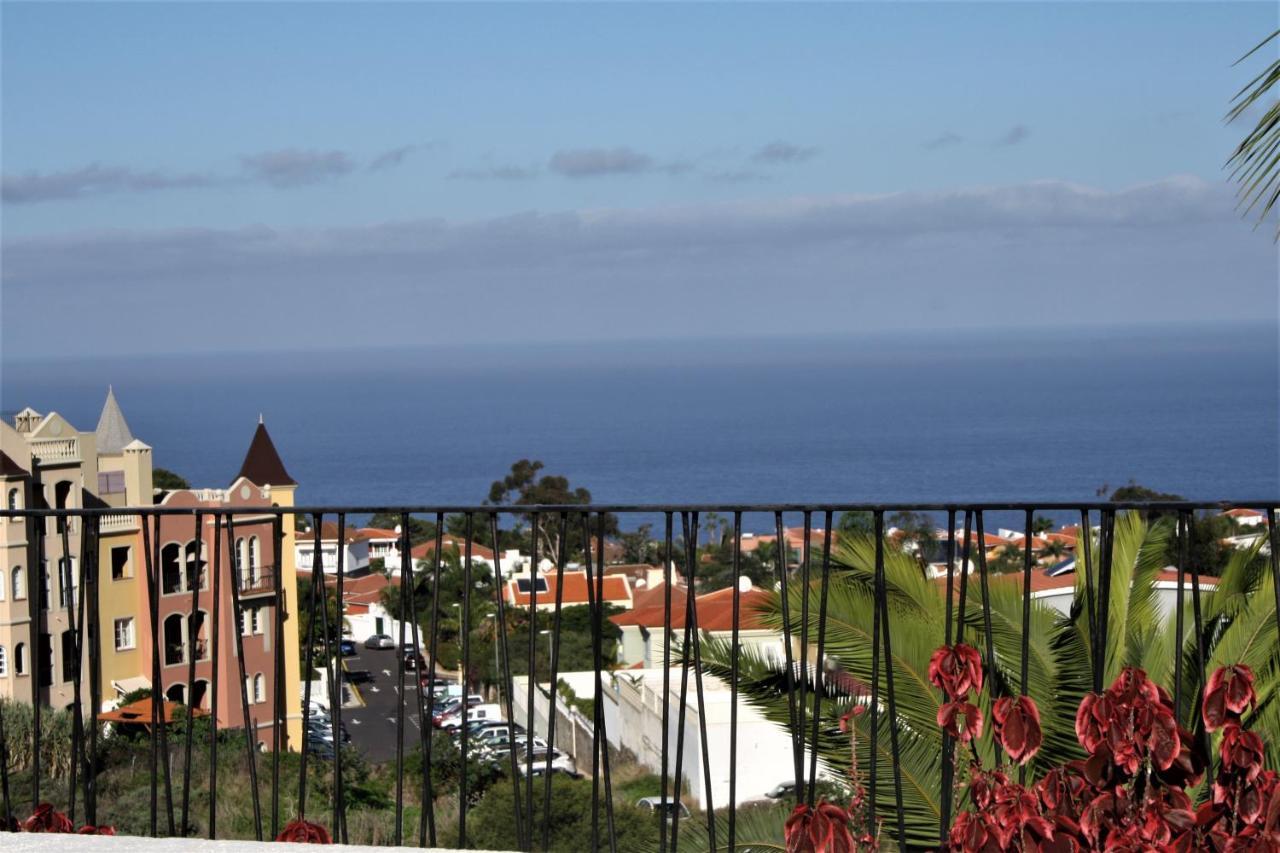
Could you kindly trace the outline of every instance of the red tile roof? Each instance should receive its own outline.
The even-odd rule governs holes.
[[[700,630],[713,631],[732,631],[733,588],[726,588],[696,596],[697,624]],[[772,595],[766,590],[754,588],[743,593],[740,598],[740,630],[762,629],[767,627],[759,614]],[[638,608],[609,618],[618,626],[637,625],[649,628],[662,628],[665,623],[665,612],[663,603],[642,608]],[[671,622],[672,629],[683,629],[685,625],[685,599],[676,601],[673,595]]]
[[[538,595],[539,606],[552,604],[556,601],[558,585],[563,581],[562,606],[589,604],[586,571],[570,571],[561,575],[555,571],[538,575],[546,581],[546,591],[539,590]],[[623,575],[606,576],[603,579],[603,598],[606,603],[631,603],[629,580]],[[519,591],[517,587],[517,579],[508,579],[505,588],[505,595],[508,602],[517,606],[528,606],[531,599],[531,593]]]
[[[424,559],[435,552],[435,540],[433,539],[413,547],[410,552],[413,559]],[[466,540],[462,538],[449,535],[443,535],[442,540],[443,549],[447,551],[455,547],[460,555],[464,555]],[[495,553],[489,548],[473,541],[472,546],[472,556],[492,561]]]
[[[355,530],[353,534],[353,540],[358,541],[362,540],[381,539],[393,539],[398,540],[401,534],[397,533],[394,529],[363,527]]]

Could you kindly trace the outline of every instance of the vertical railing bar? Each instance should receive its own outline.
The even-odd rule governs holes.
[[[939,794],[940,807],[939,842],[943,849],[947,845],[951,820],[952,804],[954,796],[953,788],[954,774],[954,740],[950,734],[944,732],[942,754],[942,777]],[[949,508],[947,516],[947,532],[946,559],[947,571],[943,645],[950,645],[953,626],[955,567],[955,530],[956,512],[955,508]],[[963,613],[959,618],[963,621]]]
[[[518,772],[519,762],[514,728],[513,697],[513,684],[507,635],[506,607],[502,587],[500,535],[497,512],[491,512],[489,516],[494,558],[494,573],[492,582],[497,612],[495,644],[501,658],[501,670],[495,673],[505,706],[508,736],[508,759],[512,785],[517,839],[517,846],[525,847],[524,826],[520,778]],[[467,714],[465,708],[462,715],[464,730],[467,724]],[[530,729],[526,734],[527,741],[532,742],[533,733]]]
[[[1175,706],[1174,717],[1180,727],[1183,723],[1182,712],[1183,656],[1185,645],[1185,573],[1187,561],[1188,539],[1181,514],[1178,515],[1176,529],[1178,553],[1177,562],[1177,578],[1175,612],[1175,640],[1174,681],[1173,698]]]
[[[800,658],[798,670],[799,678],[797,701],[797,723],[800,746],[800,761],[801,771],[798,777],[797,784],[802,800],[807,801],[806,791],[813,786],[806,786],[804,775],[805,758],[804,754],[806,734],[806,694],[810,674],[808,664],[809,626],[809,612],[811,556],[810,542],[812,522],[811,510],[805,510],[802,515],[804,541],[801,548],[800,585],[801,596],[800,605]],[[813,745],[816,748],[816,739]]]
[[[802,755],[803,745],[802,734],[798,728],[795,695],[795,666],[791,644],[792,639],[790,613],[790,588],[787,573],[789,557],[782,512],[775,512],[777,555],[783,627],[783,640],[789,720],[792,743],[794,779],[795,788],[794,795],[797,806],[803,802],[804,792],[802,785]]]
[[[733,576],[730,690],[731,694],[730,715],[730,753],[728,835],[726,850],[732,851],[736,849],[737,785],[737,763],[739,639],[740,632],[742,511],[734,511],[732,568]]]
[[[183,784],[181,810],[181,823],[183,837],[188,836],[191,775],[191,760],[193,743],[194,711],[193,700],[196,671],[196,648],[197,644],[195,623],[199,608],[199,595],[201,584],[200,572],[203,543],[203,514],[198,508],[194,516],[194,535],[196,578],[192,591],[191,613],[188,619],[188,648],[189,652],[184,753]]]
[[[159,561],[160,515],[153,515],[152,519],[144,521],[143,530],[143,545],[147,583],[148,611],[151,626],[152,652],[150,756],[150,832],[152,837],[158,837],[158,780],[157,776],[159,721],[159,703],[163,697],[163,690],[160,679],[159,648],[163,638],[158,631],[158,587],[155,576]],[[154,523],[154,533],[150,532]]]
[[[428,746],[432,727],[424,702],[423,674],[427,667],[422,653],[418,609],[416,600],[417,590],[416,566],[413,561],[409,524],[411,520],[405,513],[402,528],[404,535],[401,551],[402,576],[406,560],[408,564],[409,580],[407,591],[411,629],[413,658],[417,674],[416,689],[420,754],[425,757],[428,753]],[[427,842],[427,804],[431,795],[430,776],[430,765],[424,760],[422,767],[423,776],[421,789],[418,834],[419,847],[425,847]],[[434,659],[431,664],[428,692],[435,687]],[[406,591],[402,589],[402,598]]]
[[[680,654],[682,668],[677,719],[677,733],[675,767],[671,813],[670,817],[672,850],[678,850],[678,833],[683,782],[683,760],[687,711],[688,669],[692,622],[692,600],[694,596],[696,556],[691,558],[691,533],[689,512],[681,512],[681,523],[684,536],[686,577],[686,602],[684,618],[684,634]],[[696,542],[692,553],[696,555]],[[665,814],[661,820],[667,821]]]
[[[32,666],[33,744],[31,782],[33,812],[40,801],[41,710],[40,691],[40,675],[44,657],[41,643],[44,602],[44,541],[47,525],[47,517],[29,517],[27,598],[31,629],[31,652]],[[38,495],[37,484],[33,483],[32,494]]]
[[[970,566],[972,562],[972,526],[973,518],[971,509],[965,509],[964,514],[964,524],[959,586],[959,598],[957,606],[957,620],[955,626],[955,644],[963,642],[967,618],[967,597],[969,581]]]
[[[663,689],[661,764],[661,787],[662,805],[664,810],[668,808],[669,752],[670,670],[670,649],[674,634],[672,630],[672,599],[673,513],[668,510],[665,514],[664,594],[663,651]],[[660,853],[666,853],[668,836],[668,822],[664,814],[659,818]]]
[[[88,654],[90,670],[90,722],[83,775],[86,823],[97,826],[96,793],[97,741],[98,715],[101,704],[101,631],[99,605],[99,586],[101,535],[101,517],[94,515],[86,525],[86,530],[93,544],[87,554],[87,574],[82,581],[82,596],[88,590],[86,605],[88,609],[87,625],[89,648]],[[0,761],[4,761],[3,737],[0,737]]]
[[[402,512],[400,518],[402,558],[400,564],[399,625],[396,657],[398,662],[397,671],[396,732],[395,764],[396,768],[394,846],[401,846],[403,839],[404,756],[405,676],[406,663],[404,654],[406,613],[408,600],[408,589],[406,585],[406,565],[409,561],[407,548],[409,520],[407,513]],[[339,732],[334,733],[340,748],[341,738]],[[464,705],[463,726],[467,724]],[[408,582],[412,584],[412,576]]]
[[[1270,556],[1273,584],[1273,593],[1275,598],[1277,629],[1280,633],[1280,531],[1277,527],[1276,518],[1276,511],[1274,507],[1267,507],[1266,512],[1270,549]]]
[[[1103,510],[1100,516],[1099,540],[1100,548],[1100,560],[1098,621],[1094,646],[1098,662],[1094,672],[1094,692],[1101,692],[1108,666],[1107,645],[1110,610],[1110,589],[1113,553],[1114,512],[1110,510]]]
[[[891,636],[883,544],[878,547],[877,566],[877,579],[880,617],[883,622],[882,638],[885,669],[888,719],[891,745],[893,778],[898,835],[897,840],[900,848],[907,848],[900,759],[899,728],[897,719],[894,674],[894,661],[891,645]]]
[[[81,656],[83,652],[83,618],[77,621],[75,611],[79,610],[83,616],[83,608],[77,606],[83,603],[83,574],[85,554],[86,536],[83,523],[81,527],[79,558],[78,562],[81,584],[77,586],[71,583],[72,573],[69,538],[70,519],[62,527],[62,566],[59,571],[59,582],[68,593],[67,617],[71,632],[73,659],[73,706],[71,763],[68,784],[68,816],[74,825],[76,814],[76,789],[78,778],[82,718],[81,687]]]
[[[284,657],[284,630],[285,604],[282,579],[283,567],[283,515],[276,514],[272,520],[273,586],[274,669],[272,709],[272,797],[271,838],[277,837],[280,830],[280,756],[286,746],[287,734],[285,728],[287,724],[284,694],[285,668]],[[340,748],[340,736],[335,731],[335,748]]]
[[[218,703],[218,685],[221,632],[220,628],[221,606],[220,602],[222,569],[221,535],[222,515],[216,512],[212,515],[214,520],[213,535],[214,547],[213,558],[211,652],[209,759],[209,803],[208,836],[211,841],[216,836],[217,753]],[[232,560],[231,532],[228,527],[228,573]]]
[[[342,660],[341,647],[345,608],[344,590],[345,578],[345,547],[338,546],[337,551],[335,582],[336,605],[337,609],[334,630],[337,646],[335,658],[335,679],[337,683],[337,701],[331,702],[330,712],[333,719],[333,730],[335,739],[334,758],[334,768],[335,814],[333,822],[333,836],[336,840],[340,834],[342,844],[350,843],[345,808],[346,803],[341,734],[343,730],[342,719],[342,707],[345,687],[344,678],[345,664]],[[345,543],[345,512],[337,512],[336,517],[338,543]]]
[[[993,701],[1001,690],[998,683],[991,615],[991,608],[984,522],[984,512],[978,509],[975,514],[976,518],[976,526],[978,566],[982,604],[984,640],[987,670],[987,679],[990,686],[989,693]]]
[[[445,525],[445,515],[439,511],[435,518],[436,530],[433,557],[433,581],[431,601],[432,612],[429,645],[430,665],[432,676],[432,689],[428,692],[426,713],[423,723],[425,731],[427,726],[434,726],[435,694],[435,679],[437,668],[440,604],[440,577],[442,569],[443,530]],[[434,806],[434,789],[431,778],[434,734],[428,730],[423,771],[427,797],[424,807],[426,814],[428,842],[433,848],[437,842]],[[403,555],[401,559],[410,558],[412,554]]]
[[[314,663],[315,630],[317,618],[318,589],[322,584],[318,576],[324,574],[321,562],[321,516],[312,513],[313,553],[312,577],[310,585],[309,618],[308,629],[303,640],[306,644],[303,678],[303,703],[302,710],[304,735],[300,751],[299,790],[298,799],[298,817],[305,820],[306,806],[308,762],[310,751],[311,687],[315,670]],[[334,730],[335,749],[341,747],[340,731]],[[321,601],[322,606],[327,610],[327,602]],[[332,686],[330,677],[325,683]]]
[[[1020,683],[1019,692],[1020,696],[1026,696],[1028,691],[1030,648],[1031,592],[1032,570],[1032,543],[1034,520],[1034,508],[1026,508],[1025,514],[1023,561],[1022,618],[1022,635],[1020,639]],[[1027,766],[1023,763],[1019,768],[1019,784],[1026,785]]]
[[[256,758],[257,748],[257,731],[256,724],[249,711],[247,672],[244,651],[242,620],[244,616],[240,595],[240,586],[244,578],[248,560],[251,554],[240,553],[233,538],[235,524],[234,515],[228,515],[228,547],[231,566],[231,585],[234,620],[235,647],[239,674],[239,691],[241,698],[241,707],[253,808],[255,837],[259,841],[263,841],[263,830]],[[240,560],[239,571],[235,570],[237,559]]]
[[[550,850],[551,803],[552,751],[555,746],[555,728],[557,719],[558,675],[562,606],[564,585],[563,577],[567,559],[568,525],[568,514],[561,511],[557,547],[557,586],[554,609],[550,666],[547,752],[544,779],[542,818],[542,846],[544,851]]]
[[[606,820],[611,853],[617,853],[617,836],[614,816],[608,736],[604,709],[602,677],[603,659],[603,627],[602,623],[605,604],[604,596],[605,538],[605,513],[597,513],[596,584],[594,633],[597,639],[596,691],[597,697],[595,704],[595,728],[599,730]],[[588,593],[590,597],[590,576],[588,576]]]
[[[1076,557],[1078,569],[1081,551],[1083,551],[1083,565],[1085,585],[1085,592],[1090,645],[1090,655],[1093,668],[1096,672],[1099,667],[1097,656],[1096,640],[1097,622],[1092,560],[1092,532],[1090,511],[1083,507],[1080,511],[1081,520],[1076,545]]]
[[[593,569],[590,527],[590,513],[583,513],[581,519],[583,529],[584,565],[586,574],[589,614],[593,628],[592,635],[592,644],[594,683],[592,750],[591,852],[599,850],[600,763],[600,748],[599,711],[602,700],[600,677],[601,660],[599,632],[596,628],[596,604],[592,585]]]
[[[465,517],[464,570],[463,598],[460,630],[462,637],[462,718],[465,723],[469,691],[468,677],[470,669],[470,605],[472,578],[472,540],[474,524],[473,514],[467,513]],[[459,807],[459,848],[468,847],[466,829],[467,805],[467,761],[468,733],[465,724],[461,728],[460,746],[461,750]],[[496,555],[497,542],[494,546]]]
[[[822,560],[822,574],[819,610],[818,637],[814,670],[815,685],[814,689],[809,777],[808,804],[814,806],[816,794],[816,780],[820,727],[821,702],[825,689],[825,636],[830,578],[833,512],[827,509],[824,518],[824,526]],[[808,588],[806,584],[806,599],[808,596]]]
[[[1206,684],[1206,669],[1205,638],[1202,612],[1199,570],[1194,560],[1188,560],[1191,574],[1193,613],[1194,625],[1196,633],[1197,674],[1202,693]],[[1215,761],[1210,748],[1210,737],[1206,727],[1202,725],[1198,727],[1202,737],[1203,754],[1208,756],[1207,778],[1213,778]],[[1193,517],[1189,511],[1184,511],[1180,515],[1189,542],[1191,534]],[[1192,707],[1199,707],[1201,703],[1197,701]]]
[[[525,784],[526,823],[524,835],[529,851],[534,849],[534,822],[535,809],[533,803],[533,749],[535,728],[534,711],[536,680],[537,614],[537,588],[541,519],[539,514],[534,512],[531,520],[530,600],[529,605],[527,682],[526,687],[526,725]],[[551,758],[551,744],[548,739],[547,757]],[[513,751],[516,744],[512,741]]]
[[[880,612],[881,603],[878,589],[879,567],[883,561],[884,543],[884,509],[875,509],[873,513],[873,531],[875,539],[875,570],[873,575],[872,664],[870,710],[869,766],[868,773],[868,827],[878,827],[877,814],[878,788],[880,703],[879,699],[881,651],[882,646],[880,635],[882,624]]]

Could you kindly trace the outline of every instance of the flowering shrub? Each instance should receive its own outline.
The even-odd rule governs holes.
[[[107,825],[86,825],[76,830],[67,815],[58,811],[49,803],[41,803],[36,808],[32,815],[23,821],[13,820],[7,830],[13,832],[42,833],[68,833],[110,835],[115,835],[114,827]]]
[[[852,759],[850,773],[854,793],[847,809],[821,799],[812,809],[806,804],[797,805],[785,824],[784,835],[787,853],[870,853],[879,849],[877,832],[873,832],[869,826],[866,790],[862,784],[858,767],[854,718],[863,714],[867,708],[856,703],[840,720],[840,730],[850,735]]]
[[[1186,792],[1203,782],[1207,762],[1192,734],[1177,724],[1170,695],[1139,669],[1125,668],[1105,692],[1084,697],[1075,720],[1077,738],[1090,757],[1051,769],[1030,787],[1013,782],[1002,765],[987,771],[976,760],[970,768],[968,794],[973,808],[958,815],[949,836],[951,850],[972,853],[1106,851],[1110,853],[1218,851],[1225,853],[1280,853],[1280,784],[1275,773],[1263,770],[1264,744],[1258,735],[1242,728],[1241,715],[1256,704],[1253,672],[1245,665],[1221,667],[1207,681],[1201,713],[1208,731],[1221,731],[1220,767],[1208,800],[1197,808]],[[969,662],[980,660],[975,649],[961,645],[940,648],[931,660],[930,679],[948,698],[938,715],[938,724],[961,744],[981,735],[981,715],[969,702],[968,689],[979,689],[982,676],[972,677]],[[1038,708],[1029,697],[999,698],[991,709],[995,737],[1012,763],[1025,764],[1039,751],[1042,741]]]

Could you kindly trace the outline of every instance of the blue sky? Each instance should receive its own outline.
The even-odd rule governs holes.
[[[1222,124],[1231,97],[1257,66],[1231,63],[1277,25],[1273,3],[1248,4],[409,4],[3,4],[4,351],[150,352],[464,341],[500,330],[505,340],[724,336],[983,327],[1015,316],[1055,324],[1256,320],[1276,317],[1274,244],[1236,216],[1222,165],[1244,129]],[[64,306],[67,323],[53,334],[28,321],[51,302]],[[237,306],[248,300],[286,321],[244,320]],[[197,299],[209,332],[183,331]]]

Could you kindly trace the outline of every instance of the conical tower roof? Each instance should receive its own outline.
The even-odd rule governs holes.
[[[109,386],[107,395],[96,430],[96,440],[98,453],[113,454],[121,453],[126,446],[134,440],[133,436],[114,395],[113,389]]]
[[[259,486],[297,486],[296,481],[288,474],[267,430],[261,418],[236,479],[245,478]]]

